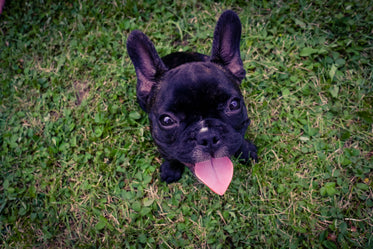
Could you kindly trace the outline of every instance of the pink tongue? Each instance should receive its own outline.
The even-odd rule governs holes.
[[[194,170],[197,177],[214,192],[222,196],[226,191],[232,179],[233,173],[233,165],[231,161],[228,157],[223,157],[221,158],[213,158],[207,161],[197,163]]]

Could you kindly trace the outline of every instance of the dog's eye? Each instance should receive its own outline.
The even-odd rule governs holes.
[[[238,98],[234,98],[233,101],[232,99],[229,105],[229,109],[232,111],[240,109],[240,100]]]
[[[168,115],[164,114],[165,115],[161,115],[159,119],[162,126],[171,126],[175,124],[177,122]]]

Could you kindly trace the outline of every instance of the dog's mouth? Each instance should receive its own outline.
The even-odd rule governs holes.
[[[201,181],[213,191],[217,194],[222,195],[225,193],[232,179],[233,173],[233,164],[228,157],[222,157],[218,158],[212,158],[206,161],[199,162],[194,165],[194,172],[197,178]]]

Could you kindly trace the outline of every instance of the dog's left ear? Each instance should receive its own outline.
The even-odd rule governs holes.
[[[127,40],[127,50],[130,57],[134,65],[137,77],[137,96],[138,102],[140,106],[144,111],[149,112],[148,107],[151,93],[153,89],[158,83],[158,79],[168,70],[157,53],[155,48],[153,44],[146,35],[139,31],[136,30],[131,32]]]
[[[245,72],[242,61],[240,55],[241,22],[239,18],[236,13],[230,10],[226,10],[228,11],[223,12],[218,21],[215,28],[212,49],[211,58],[211,62],[218,64],[222,66],[232,73],[238,81],[239,84],[245,76]]]

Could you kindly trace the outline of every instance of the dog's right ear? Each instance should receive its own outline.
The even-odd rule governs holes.
[[[243,67],[243,63],[241,59],[240,52],[241,27],[241,23],[239,18],[236,13],[230,10],[226,10],[228,11],[223,12],[218,21],[215,28],[214,35],[211,57],[211,62],[218,64],[222,66],[232,73],[236,78],[239,84],[245,76],[245,71]]]
[[[166,67],[157,53],[155,48],[153,44],[146,35],[139,31],[135,29],[129,36],[127,40],[127,51],[134,65],[137,77],[137,96],[138,102],[140,106],[144,111],[148,112],[148,105],[149,97],[153,87],[156,85],[160,77],[167,71],[167,67]]]

